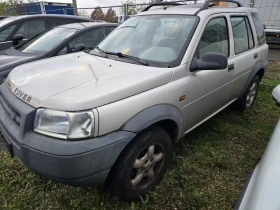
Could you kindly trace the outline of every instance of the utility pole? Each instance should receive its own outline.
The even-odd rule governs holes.
[[[74,15],[78,16],[77,3],[77,1],[76,0],[72,0],[73,3]]]

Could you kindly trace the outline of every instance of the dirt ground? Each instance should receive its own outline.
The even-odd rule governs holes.
[[[280,49],[273,49],[269,50],[269,60],[272,61],[280,61]]]

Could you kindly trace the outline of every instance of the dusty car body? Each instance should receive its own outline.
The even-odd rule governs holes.
[[[123,23],[92,51],[88,53],[83,52],[35,62],[15,68],[0,89],[0,129],[6,138],[10,154],[17,156],[28,168],[51,179],[73,185],[84,186],[100,185],[106,182],[113,193],[125,200],[132,200],[138,198],[154,188],[159,183],[167,169],[173,147],[182,137],[234,102],[239,109],[247,110],[252,107],[256,98],[259,84],[266,70],[268,63],[267,59],[268,49],[264,39],[264,32],[260,21],[254,22],[252,15],[258,12],[251,8],[244,8],[239,2],[237,8],[215,8],[210,5],[210,0],[204,4],[190,5],[179,5],[175,3],[162,3],[152,4],[141,13]],[[155,6],[160,6],[159,10],[149,10]],[[171,7],[161,7],[167,4]]]

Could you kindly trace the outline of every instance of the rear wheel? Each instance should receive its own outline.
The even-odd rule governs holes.
[[[250,110],[253,107],[255,100],[256,99],[259,87],[259,77],[260,76],[256,75],[251,82],[249,86],[245,92],[243,96],[240,100],[236,101],[235,104],[236,108],[242,111]]]
[[[137,199],[141,196],[143,196],[149,191],[154,189],[156,185],[160,182],[166,172],[172,151],[172,142],[169,136],[165,130],[156,126],[154,126],[140,134],[136,138],[123,152],[111,171],[107,181],[107,184],[110,190],[117,196],[124,200],[130,201]]]

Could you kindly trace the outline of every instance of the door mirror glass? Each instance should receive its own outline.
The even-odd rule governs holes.
[[[76,45],[74,49],[75,49],[75,52],[79,52],[84,50],[85,49],[85,45],[83,44],[80,44]]]
[[[201,59],[197,59],[193,61],[191,68],[191,71],[204,70],[222,70],[227,68],[228,66],[228,59],[226,56],[226,55],[219,53],[206,53]]]
[[[23,40],[23,35],[19,34],[15,34],[17,35],[14,35],[12,41],[13,39],[13,45],[15,46],[19,44],[19,42]]]
[[[276,105],[280,107],[280,85],[276,87],[273,91],[273,97],[276,102]]]

